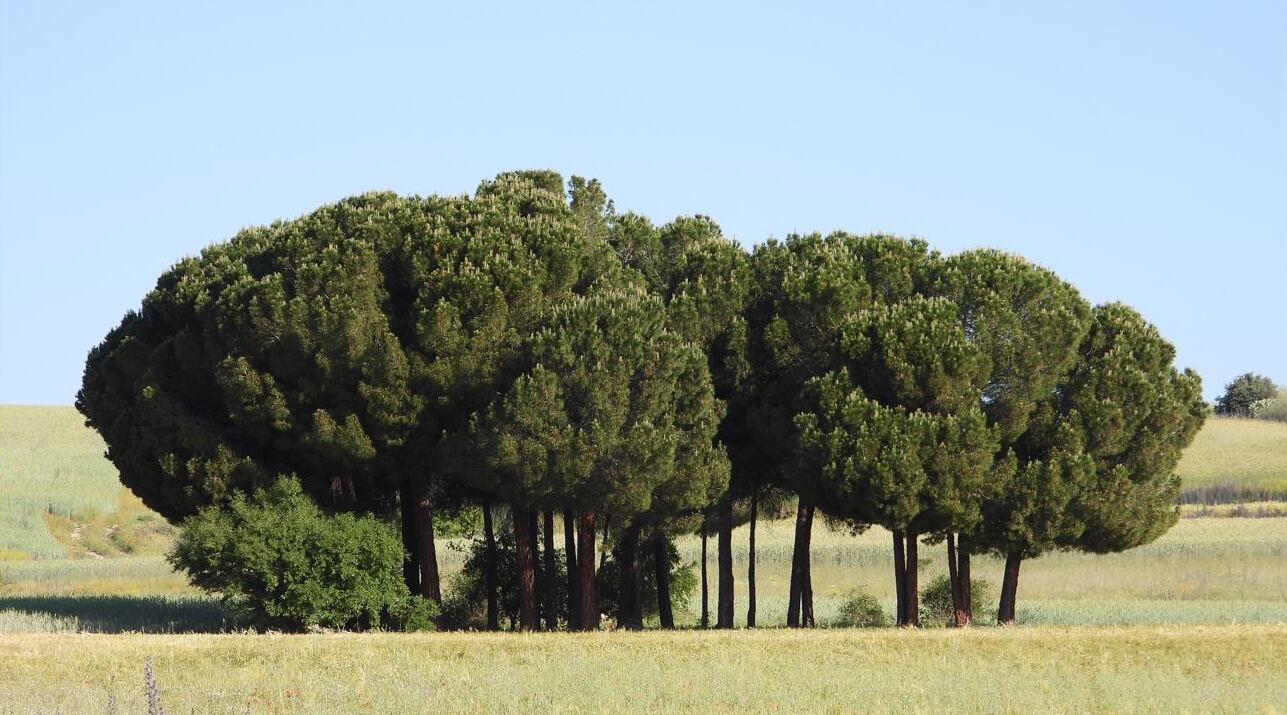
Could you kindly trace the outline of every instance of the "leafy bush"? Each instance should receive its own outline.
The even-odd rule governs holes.
[[[952,591],[950,578],[945,574],[941,574],[929,582],[922,591],[920,597],[920,619],[923,625],[929,626],[949,624],[953,617]],[[992,612],[992,604],[993,587],[986,579],[971,579],[971,609],[976,621],[984,619]]]
[[[169,557],[171,564],[187,572],[195,585],[220,594],[229,607],[255,628],[299,631],[314,627],[361,630],[387,625],[412,630],[431,628],[436,609],[431,602],[410,595],[401,576],[403,554],[400,540],[387,525],[370,516],[326,515],[302,492],[299,482],[287,477],[248,498],[237,492],[226,508],[208,507],[186,521]]]
[[[859,587],[850,591],[841,605],[837,617],[829,624],[835,627],[882,627],[891,625],[892,621],[886,613],[876,597],[866,592],[864,588]]]

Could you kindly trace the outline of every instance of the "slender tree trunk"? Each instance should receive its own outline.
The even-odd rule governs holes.
[[[497,560],[496,543],[494,534],[491,504],[489,500],[485,500],[483,504],[484,534],[486,553],[486,559],[484,580],[487,599],[487,626],[489,630],[499,630],[499,609],[497,589]]]
[[[971,556],[969,540],[965,535],[958,535],[957,542],[957,570],[960,581],[960,589],[964,621],[957,624],[966,627],[972,623],[972,615]]]
[[[787,621],[788,627],[800,627],[801,596],[803,577],[803,560],[805,549],[805,536],[807,521],[806,513],[808,508],[801,498],[798,502],[793,546]]]
[[[642,583],[640,551],[641,528],[632,524],[621,532],[621,545],[620,584],[621,590],[618,607],[621,615],[620,622],[623,627],[630,630],[642,630]]]
[[[966,625],[964,621],[964,611],[961,601],[961,591],[958,570],[958,558],[954,533],[948,531],[946,540],[948,568],[952,605],[952,613],[949,623],[956,628]]]
[[[754,484],[752,489],[749,534],[749,544],[747,577],[748,587],[748,607],[746,621],[747,628],[756,628],[756,612],[757,608],[756,591],[756,531],[758,511],[758,484]]]
[[[701,611],[700,624],[701,628],[709,628],[710,624],[709,613],[708,562],[708,537],[705,531],[705,527],[703,524],[703,531],[701,535],[701,550],[702,554],[701,563]]]
[[[539,520],[540,512],[535,509],[529,508],[527,518],[528,536],[532,557],[533,585],[532,599],[533,605],[533,630],[539,630],[541,623],[544,606],[542,603],[543,593],[540,588],[542,581],[541,571],[542,567],[541,556],[539,546],[539,539],[540,527]]]
[[[892,531],[893,542],[896,596],[896,625],[901,626],[907,625],[906,608],[906,568],[904,534],[900,531]]]
[[[577,518],[578,545],[577,550],[579,612],[579,627],[583,630],[595,630],[598,626],[598,609],[595,594],[595,516],[593,512],[581,512]]]
[[[1014,553],[1010,553],[1007,557],[1005,565],[998,614],[998,624],[1003,625],[1014,625],[1017,595],[1017,588],[1022,557]]]
[[[530,632],[536,629],[537,621],[535,590],[535,562],[531,540],[531,527],[530,511],[527,506],[515,502],[511,506],[515,540],[518,596],[519,604],[519,631]]]
[[[404,580],[409,592],[415,594],[420,592],[420,571],[417,554],[415,532],[414,510],[409,477],[403,477],[399,492],[399,509],[401,520],[401,535],[404,552],[403,570]]]
[[[420,595],[436,602],[441,602],[439,575],[436,558],[436,547],[433,528],[432,502],[427,482],[421,479],[411,478],[415,519],[415,532],[417,559],[420,569]]]
[[[558,617],[559,607],[556,582],[556,555],[554,547],[554,514],[552,510],[546,510],[543,516],[544,560],[545,611],[546,627],[547,631],[555,631],[558,627]]]
[[[919,611],[918,572],[918,535],[914,532],[907,532],[906,537],[906,574],[904,579],[906,600],[905,615],[907,625],[920,628]]]
[[[575,534],[575,520],[573,514],[570,510],[564,510],[563,516],[567,585],[567,622],[569,630],[581,630],[580,614],[581,602],[579,589],[580,585]]]
[[[652,538],[654,557],[654,566],[660,624],[663,629],[675,629],[671,600],[670,585],[670,571],[668,541],[664,534],[658,533]]]
[[[734,578],[731,547],[731,541],[733,514],[731,498],[726,498],[719,507],[719,530],[717,546],[718,577],[717,628],[730,629],[734,627]]]
[[[811,572],[811,533],[815,512],[815,506],[811,504],[807,506],[802,559],[801,596],[801,625],[805,627],[816,627],[814,608]]]

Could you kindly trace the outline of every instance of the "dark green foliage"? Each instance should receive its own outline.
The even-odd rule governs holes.
[[[1068,545],[1096,553],[1118,551],[1151,542],[1172,526],[1179,515],[1175,505],[1182,485],[1174,470],[1182,451],[1197,433],[1209,409],[1201,396],[1200,378],[1190,370],[1180,372],[1173,366],[1174,348],[1135,311],[1121,304],[1108,304],[1095,308],[1093,326],[1082,346],[1080,359],[1060,389],[1060,412],[1083,436],[1084,451],[1095,461],[1094,484],[1080,492],[1071,507],[1075,517],[1085,525],[1083,533]]]
[[[1215,413],[1220,415],[1246,417],[1255,416],[1256,408],[1262,401],[1277,398],[1279,389],[1269,377],[1248,372],[1238,376],[1226,386],[1223,394],[1217,398],[1215,405]]]
[[[953,617],[952,583],[947,574],[941,574],[933,579],[922,589],[920,597],[921,621],[927,625],[949,625]],[[971,603],[971,612],[977,617],[985,615],[991,608],[994,591],[992,584],[984,578],[973,578],[970,585]]]
[[[531,366],[500,399],[474,422],[469,450],[481,450],[487,459],[486,490],[525,503],[544,506],[574,505],[583,510],[605,509],[623,521],[665,503],[668,512],[697,508],[722,489],[727,479],[726,459],[713,440],[723,408],[713,395],[704,354],[666,329],[663,303],[638,288],[624,288],[572,299],[555,311],[548,326],[534,334],[527,349]]]
[[[829,625],[834,627],[853,628],[884,627],[891,625],[892,622],[878,599],[860,587],[850,590],[841,605],[837,616]]]
[[[207,507],[186,521],[169,559],[174,566],[187,572],[193,584],[221,595],[230,606],[256,628],[298,631],[314,627],[361,630],[386,626],[416,630],[432,627],[432,603],[410,596],[401,577],[402,548],[398,537],[384,524],[371,517],[346,514],[327,516],[316,507],[293,478],[284,478],[248,498],[236,492],[225,509]]]
[[[977,521],[979,504],[970,496],[982,492],[996,448],[995,431],[988,426],[977,394],[984,378],[978,352],[966,338],[952,304],[941,299],[912,298],[892,306],[878,306],[852,316],[842,330],[840,368],[807,383],[812,405],[795,419],[804,456],[815,468],[802,471],[820,502],[846,518],[883,525],[892,530],[924,533]]]

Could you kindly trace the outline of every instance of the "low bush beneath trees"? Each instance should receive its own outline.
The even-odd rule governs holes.
[[[400,540],[387,526],[373,517],[348,514],[325,515],[302,491],[298,481],[287,477],[249,497],[236,493],[225,508],[205,508],[187,521],[169,557],[174,567],[186,571],[194,585],[220,594],[233,611],[254,628],[299,631],[315,627],[350,630],[367,630],[385,626],[410,630],[431,630],[435,609],[431,602],[410,596],[401,576],[403,554]]]

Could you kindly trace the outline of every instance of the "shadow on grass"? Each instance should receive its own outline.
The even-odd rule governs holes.
[[[228,630],[234,625],[231,617],[217,600],[200,597],[171,597],[155,595],[130,596],[126,595],[29,596],[0,596],[0,617],[7,615],[28,616],[33,623],[44,622],[50,624],[50,630],[96,633],[214,633]]]

